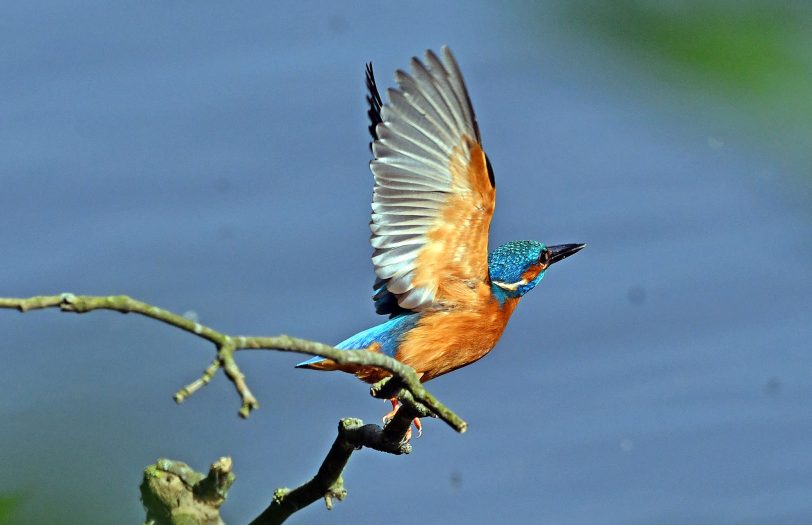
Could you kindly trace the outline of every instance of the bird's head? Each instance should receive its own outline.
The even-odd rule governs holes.
[[[549,266],[570,256],[582,249],[586,244],[567,244],[547,247],[542,243],[535,241],[512,241],[499,247],[489,254],[488,261],[489,271],[493,293],[501,302],[508,298],[519,298],[532,289],[540,282]]]

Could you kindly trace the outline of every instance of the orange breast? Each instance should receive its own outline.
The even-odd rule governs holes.
[[[485,297],[484,283],[477,295],[483,298],[473,304],[460,305],[456,308],[445,311],[425,312],[418,323],[406,336],[401,343],[396,356],[398,360],[413,367],[421,375],[424,382],[479,360],[493,348],[501,336],[509,318],[518,303],[519,299],[508,299],[502,306],[491,296],[489,286]]]

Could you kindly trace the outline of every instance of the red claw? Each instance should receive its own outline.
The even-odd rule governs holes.
[[[393,408],[390,412],[383,416],[382,420],[384,424],[388,423],[392,420],[399,409],[400,405],[396,397],[389,400],[391,403]],[[418,437],[422,437],[422,424],[419,418],[415,417],[413,421],[413,426],[417,429],[418,433]],[[412,430],[410,426],[405,435],[405,441],[409,441],[412,436]]]

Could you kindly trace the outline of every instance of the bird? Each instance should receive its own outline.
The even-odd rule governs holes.
[[[489,229],[495,206],[495,178],[492,165],[484,150],[477,120],[459,66],[448,46],[441,47],[442,58],[429,49],[423,62],[415,56],[410,63],[410,73],[399,69],[394,75],[398,88],[387,89],[388,101],[384,103],[379,93],[371,62],[365,68],[371,154],[370,168],[374,181],[370,227],[374,274],[373,299],[376,313],[389,316],[387,321],[355,334],[336,345],[338,349],[364,349],[385,354],[413,368],[423,383],[478,361],[493,349],[522,297],[539,285],[550,266],[580,251],[586,244],[572,243],[549,246],[534,240],[510,241],[488,253]],[[330,359],[314,357],[295,366],[300,368],[351,373],[371,384],[392,375],[377,367],[340,365]],[[393,398],[393,409],[383,420],[390,420],[399,407]],[[418,419],[414,425],[423,432]]]

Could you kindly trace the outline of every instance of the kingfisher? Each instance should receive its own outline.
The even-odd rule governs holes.
[[[370,166],[374,181],[370,227],[375,277],[373,299],[376,313],[389,316],[388,321],[358,333],[335,345],[339,349],[364,349],[385,354],[413,368],[423,383],[479,360],[494,348],[520,299],[539,284],[550,266],[578,252],[586,245],[578,243],[549,246],[534,240],[511,241],[488,253],[489,228],[495,205],[495,179],[492,165],[484,151],[477,121],[459,66],[447,45],[441,49],[442,59],[429,49],[423,62],[414,56],[410,65],[411,74],[399,69],[394,76],[399,87],[388,89],[388,102],[381,100],[371,63],[366,64],[367,98],[372,158]],[[296,366],[302,368],[352,373],[365,382],[373,383],[392,375],[383,369],[365,366],[344,366],[317,356]],[[399,407],[396,399],[392,401],[393,409],[383,420],[391,418]],[[421,431],[419,419],[414,424]]]

